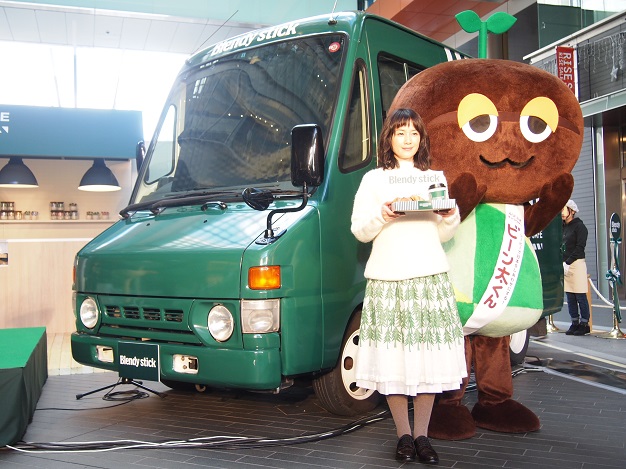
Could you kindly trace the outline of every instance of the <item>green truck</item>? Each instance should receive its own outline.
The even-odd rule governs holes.
[[[437,63],[464,58],[460,53],[389,20],[362,12],[344,12],[295,21],[245,34],[204,49],[188,59],[173,86],[152,141],[145,152],[138,151],[139,173],[128,207],[121,211],[121,219],[86,245],[76,256],[74,284],[76,331],[72,336],[72,354],[78,363],[119,372],[120,376],[158,380],[173,388],[192,386],[279,392],[301,378],[311,379],[320,404],[333,413],[353,416],[377,406],[378,395],[356,386],[353,369],[365,283],[363,272],[370,247],[356,241],[349,229],[354,195],[364,173],[376,166],[376,143],[385,114],[399,88],[416,73]]]

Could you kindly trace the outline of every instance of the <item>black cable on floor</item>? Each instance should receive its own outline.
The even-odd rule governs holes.
[[[237,449],[262,448],[276,446],[283,446],[318,441],[352,432],[371,424],[386,419],[390,414],[387,409],[376,414],[362,418],[341,427],[327,431],[302,435],[294,437],[278,438],[258,438],[223,436],[208,437],[169,441],[150,442],[133,440],[99,441],[94,442],[48,443],[23,442],[13,446],[7,444],[6,448],[19,452],[32,453],[101,452],[128,449],[142,449],[166,447],[171,448],[190,448]]]
[[[142,399],[149,397],[148,393],[134,389],[126,391],[118,391],[114,392],[115,387],[120,384],[125,384],[120,381],[117,384],[103,396],[101,400],[110,401],[123,401],[118,404],[102,407],[78,408],[36,408],[35,411],[48,411],[52,410],[61,411],[73,411],[96,410],[112,408],[127,404],[135,400]]]

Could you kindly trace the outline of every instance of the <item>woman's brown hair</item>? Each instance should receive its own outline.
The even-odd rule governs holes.
[[[377,154],[378,158],[378,166],[387,169],[392,169],[398,167],[398,163],[394,155],[392,148],[392,139],[395,133],[398,128],[411,123],[418,132],[420,136],[420,142],[418,150],[413,158],[414,166],[421,170],[425,170],[429,169],[431,164],[430,151],[430,141],[423,120],[416,112],[411,109],[401,109],[396,110],[385,119],[381,133]]]

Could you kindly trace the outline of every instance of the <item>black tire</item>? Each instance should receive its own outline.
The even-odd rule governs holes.
[[[177,381],[165,379],[161,379],[161,383],[170,388],[174,390],[188,392],[197,392],[201,393],[206,391],[206,386],[197,384]]]
[[[510,361],[512,366],[520,365],[523,363],[526,356],[529,343],[529,335],[528,330],[524,330],[511,335],[510,345],[509,349],[510,353]]]
[[[362,313],[358,310],[349,323],[345,333],[341,349],[341,355],[337,365],[333,370],[313,380],[313,388],[322,407],[334,414],[344,416],[353,416],[363,414],[376,408],[380,401],[380,396],[378,392],[357,387],[354,378],[355,353],[358,347],[360,318]]]

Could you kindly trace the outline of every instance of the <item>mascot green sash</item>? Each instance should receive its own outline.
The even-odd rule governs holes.
[[[466,335],[475,334],[493,337],[501,337],[532,327],[541,316],[543,308],[542,286],[538,262],[532,245],[524,233],[524,214],[522,205],[490,204],[479,204],[461,224],[453,239],[444,245],[451,266],[450,275],[455,291],[459,313]]]

